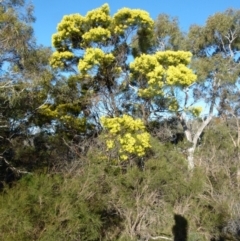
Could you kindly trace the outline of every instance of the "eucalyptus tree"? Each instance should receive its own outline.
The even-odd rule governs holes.
[[[217,13],[208,18],[204,26],[192,25],[186,38],[185,48],[193,53],[193,60],[191,65],[198,77],[196,83],[192,86],[193,100],[196,102],[201,99],[206,103],[203,104],[204,110],[204,118],[196,133],[191,133],[191,131],[182,118],[182,122],[185,127],[185,132],[188,139],[194,145],[189,149],[190,153],[190,158],[193,159],[193,154],[195,150],[199,136],[201,135],[204,129],[212,119],[215,116],[225,117],[230,115],[236,113],[239,105],[239,98],[237,97],[239,93],[240,59],[239,53],[240,47],[240,11],[238,10],[229,9],[222,13]]]
[[[155,44],[155,48],[160,51],[171,50],[181,50],[182,46],[182,43],[185,37],[185,35],[181,30],[179,24],[178,18],[176,17],[172,17],[166,14],[160,14],[155,21],[154,28],[154,37],[153,39]]]
[[[0,152],[1,170],[4,179],[5,170],[11,170],[16,173],[21,169],[24,168],[35,161],[31,155],[34,151],[34,145],[30,148],[24,147],[23,142],[28,143],[32,128],[36,127],[38,120],[36,113],[39,106],[44,103],[47,98],[50,87],[50,82],[53,77],[48,62],[49,57],[51,52],[50,49],[42,46],[37,46],[34,38],[32,24],[35,20],[33,14],[33,6],[22,0],[15,1],[7,0],[0,3],[0,70]]]

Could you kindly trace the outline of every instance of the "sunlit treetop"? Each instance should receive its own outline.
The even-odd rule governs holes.
[[[91,70],[94,66],[103,65],[107,65],[113,62],[114,58],[113,54],[109,53],[110,54],[105,54],[101,49],[97,48],[87,48],[82,60],[79,61],[78,69],[83,75],[86,74],[87,74],[88,70]]]
[[[178,86],[183,88],[189,86],[196,81],[197,77],[196,76],[191,69],[189,69],[187,65],[189,64],[192,56],[190,52],[178,51],[177,52],[171,51],[166,51],[164,52],[157,52],[156,54],[152,55],[143,54],[135,59],[130,65],[131,75],[132,81],[140,82],[140,88],[138,92],[139,96],[148,98],[161,95],[164,93],[162,88],[169,86]],[[144,88],[141,87],[142,84]]]
[[[70,60],[74,57],[74,54],[72,52],[68,51],[63,51],[65,52],[57,52],[53,53],[52,58],[50,64],[51,62],[52,67],[55,67],[64,68],[66,62]]]
[[[240,48],[240,10],[227,9],[224,13],[217,13],[212,16],[209,17],[206,23],[205,32],[206,32],[205,36],[207,36],[207,39],[206,39],[208,43],[213,43],[217,41],[219,41],[222,45],[226,45],[231,44],[232,46],[231,45],[232,50],[236,47]]]
[[[158,61],[161,65],[165,66],[169,66],[173,65],[175,66],[179,64],[187,65],[190,63],[192,55],[191,52],[181,51],[170,51],[170,50],[168,51],[158,52],[155,54]]]
[[[110,24],[111,26],[112,19],[110,15],[110,9],[108,4],[105,4],[101,6],[102,7],[90,11],[86,14],[85,21],[87,27],[87,31],[88,30],[95,27],[95,28],[100,26],[104,28],[109,28]]]
[[[203,107],[199,106],[196,106],[188,108],[188,110],[187,111],[195,117],[199,117],[202,111],[203,111]]]
[[[237,52],[240,48],[240,10],[229,9],[222,13],[217,13],[209,17],[206,22],[204,26],[193,25],[191,26],[187,36],[187,49],[191,49],[192,52],[200,56],[204,56],[208,57],[210,52],[212,54],[223,53],[227,56],[233,57]],[[212,50],[209,52],[209,48]]]
[[[103,6],[94,10],[90,11],[84,16],[79,14],[75,14],[65,15],[62,20],[57,27],[57,33],[53,34],[52,39],[52,45],[57,49],[58,53],[67,49],[82,49],[90,45],[90,38],[94,42],[102,42],[101,36],[104,40],[104,36],[110,37],[110,32],[109,30],[112,20],[110,13],[109,5],[105,4]]]
[[[152,20],[147,12],[139,9],[134,9],[124,8],[120,10],[113,16],[113,22],[114,32],[118,34],[121,34],[130,27],[134,27],[137,26],[142,28],[150,32],[151,32],[154,24],[154,21]]]
[[[103,117],[101,119],[102,125],[108,129],[109,129],[110,133],[115,134],[120,134],[121,132],[123,133],[127,131],[132,133],[133,132],[141,130],[145,130],[145,127],[142,121],[139,119],[134,120],[132,117],[125,114],[121,117],[117,117],[113,118]]]
[[[73,15],[68,15],[63,17],[62,21],[58,24],[57,30],[58,32],[52,35],[52,44],[56,49],[60,51],[65,51],[63,50],[75,47],[74,44],[74,39],[72,39],[70,47],[68,44],[66,40],[79,36],[79,39],[83,33],[83,29],[81,29],[82,24],[83,26],[84,21],[84,17],[83,17],[79,14],[71,14]]]
[[[101,7],[88,12],[84,17],[79,14],[66,15],[58,25],[57,29],[57,33],[53,34],[52,39],[52,44],[56,51],[52,56],[50,63],[55,68],[59,68],[63,70],[69,70],[68,66],[73,66],[75,70],[79,71],[80,75],[89,75],[90,73],[85,71],[84,69],[91,71],[90,64],[92,68],[99,66],[99,57],[96,62],[95,59],[97,53],[93,54],[93,48],[100,49],[96,51],[100,54],[99,50],[102,50],[101,55],[101,59],[107,59],[112,53],[114,57],[119,54],[127,56],[130,52],[131,45],[130,43],[132,36],[137,36],[141,39],[144,39],[145,42],[150,41],[150,37],[153,34],[154,22],[145,10],[123,8],[111,17],[110,13],[110,9],[107,3],[101,6]],[[124,61],[115,60],[115,67],[120,67],[126,64],[126,58]],[[121,48],[125,42],[129,46],[125,49]],[[119,53],[120,49],[125,52]],[[86,68],[82,66],[84,66],[89,66]]]

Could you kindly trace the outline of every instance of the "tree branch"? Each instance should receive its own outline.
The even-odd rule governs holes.
[[[173,239],[165,236],[155,236],[157,237],[150,236],[151,239],[156,240],[161,239],[168,240],[172,240],[173,241]]]
[[[4,162],[8,167],[11,171],[12,171],[18,176],[21,174],[32,174],[32,173],[25,171],[20,170],[11,165],[4,157],[0,156],[0,160],[3,160]]]

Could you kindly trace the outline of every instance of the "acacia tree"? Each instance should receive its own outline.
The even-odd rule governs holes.
[[[179,99],[179,92],[184,93],[184,89],[196,82],[197,77],[187,66],[190,62],[191,56],[191,52],[177,51],[178,52],[170,51],[163,52],[157,52],[153,55],[142,55],[136,58],[130,66],[131,72],[131,80],[138,85],[138,95],[145,101],[149,102],[151,106],[151,116],[149,116],[149,122],[151,118],[160,118],[174,115],[178,115],[183,112],[189,115],[198,116],[201,111],[201,107],[193,106],[188,106],[187,99],[182,103],[181,99]],[[189,158],[188,161],[188,165],[191,170],[194,166],[193,161]]]
[[[146,125],[152,118],[150,111],[154,112],[158,112],[158,108],[168,111],[169,114],[176,112],[180,104],[176,97],[176,91],[188,86],[195,82],[196,76],[188,67],[191,57],[191,53],[182,51],[178,52],[171,51],[161,52],[154,52],[154,22],[146,11],[123,8],[111,17],[108,4],[106,4],[101,7],[87,13],[85,17],[78,14],[65,16],[58,26],[58,32],[52,36],[53,45],[56,49],[52,56],[50,63],[53,67],[69,73],[68,84],[74,86],[75,90],[78,90],[82,105],[76,118],[81,117],[91,124],[95,121],[99,123],[98,116],[118,117],[125,113],[141,119]],[[57,117],[59,106],[47,105],[43,106],[43,115],[44,112]],[[200,110],[195,108],[188,108],[186,112],[196,114]],[[134,59],[133,63],[129,64],[130,57]],[[88,110],[87,114],[83,110]],[[71,105],[69,102],[65,104]],[[161,101],[162,105],[158,105]]]
[[[78,89],[79,97],[85,100],[79,110],[79,114],[83,118],[87,119],[95,123],[99,123],[99,113],[110,116],[117,116],[121,114],[121,102],[123,102],[123,90],[126,86],[123,85],[123,80],[127,80],[129,71],[128,62],[128,57],[132,55],[131,39],[135,34],[140,41],[138,46],[141,52],[146,52],[149,45],[154,23],[147,12],[140,10],[133,10],[126,8],[121,9],[111,17],[109,6],[105,4],[99,8],[91,11],[84,16],[77,14],[68,15],[63,17],[57,28],[58,32],[52,36],[52,42],[57,51],[52,56],[51,63],[52,67],[65,71],[69,73],[68,84]]]

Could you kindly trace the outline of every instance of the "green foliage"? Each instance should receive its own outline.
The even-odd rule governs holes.
[[[140,170],[136,165],[123,167],[110,162],[102,162],[100,151],[91,152],[86,163],[75,166],[74,171],[68,174],[40,175],[28,175],[10,188],[5,187],[0,197],[0,238],[6,240],[49,240],[53,239],[64,240],[136,240],[140,237],[157,236],[164,235],[172,238],[172,228],[174,224],[173,213],[179,213],[187,219],[189,227],[188,234],[190,240],[198,239],[204,241],[208,241],[221,235],[219,228],[224,226],[227,221],[237,216],[238,212],[235,208],[238,202],[239,193],[236,188],[234,164],[227,161],[227,146],[231,145],[227,139],[225,144],[218,148],[219,141],[206,142],[210,136],[207,132],[204,138],[203,145],[197,154],[203,164],[189,173],[185,161],[184,153],[180,155],[175,146],[168,144],[162,144],[156,139],[151,138],[152,156],[145,159],[144,167]],[[222,151],[217,156],[212,158],[214,147]],[[219,163],[219,156],[223,156],[223,160]],[[228,138],[227,131],[225,136],[223,139]],[[215,126],[216,131],[220,126]]]
[[[54,76],[49,67],[48,63],[51,52],[49,48],[36,45],[33,34],[32,24],[34,20],[32,13],[33,9],[32,5],[25,4],[25,1],[15,1],[7,0],[0,3],[0,18],[1,24],[0,37],[2,42],[0,64],[1,71],[0,80],[0,137],[1,141],[0,148],[0,157],[4,164],[1,170],[1,181],[13,180],[15,176],[21,176],[18,171],[14,171],[14,167],[18,167],[21,171],[37,169],[42,160],[40,151],[38,154],[33,145],[28,143],[31,138],[29,134],[29,130],[36,127],[37,117],[37,109],[47,100],[50,87],[50,82]]]
[[[91,207],[87,200],[87,196],[80,194],[86,190],[82,190],[76,179],[71,181],[71,180],[64,179],[59,176],[50,177],[44,176],[30,176],[23,179],[18,185],[19,192],[15,193],[8,189],[1,197],[1,206],[5,208],[1,210],[1,238],[5,240],[30,240],[34,239],[41,240],[75,240],[80,238],[82,240],[96,240],[100,226],[99,215],[90,211]],[[5,205],[5,200],[8,203]],[[17,203],[15,198],[17,198]]]
[[[194,25],[190,28],[189,35],[189,40],[188,44],[190,44],[192,49],[196,51],[200,51],[204,48],[216,45],[214,49],[217,53],[222,51],[228,53],[235,50],[239,48],[239,40],[240,42],[239,33],[240,29],[239,28],[239,18],[240,14],[239,10],[229,9],[221,13],[219,12],[208,18],[206,22],[206,25],[202,27]],[[227,45],[230,43],[231,47],[227,49]]]
[[[158,49],[162,50],[162,51],[170,49],[171,50],[176,50],[174,51],[181,49],[181,42],[183,41],[184,37],[180,30],[178,20],[177,18],[171,17],[166,14],[160,14],[155,21],[155,41]]]
[[[240,44],[239,31],[239,24],[240,14],[239,10],[229,9],[224,12],[215,14],[207,19],[206,24],[201,27],[196,25],[192,25],[185,40],[185,48],[193,53],[193,59],[191,66],[195,71],[198,77],[197,84],[194,88],[195,96],[194,94],[195,101],[201,98],[208,104],[210,105],[210,112],[213,112],[214,107],[218,111],[220,115],[225,112],[229,114],[234,110],[236,102],[235,96],[238,91],[235,84],[237,83],[239,76],[240,70],[238,62],[239,62],[239,58],[238,53]],[[215,102],[217,98],[219,102]]]
[[[0,51],[1,55],[0,62],[2,68],[2,64],[8,62],[11,67],[20,65],[24,65],[24,61],[30,44],[34,44],[33,43],[32,35],[33,31],[31,24],[34,20],[32,13],[33,9],[33,6],[25,4],[25,1],[15,1],[7,0],[0,4],[0,18],[1,28],[0,33],[1,33],[0,37],[2,45]],[[15,58],[19,56],[21,58]]]
[[[56,107],[52,105],[41,105],[38,111],[39,117],[40,117],[44,120],[43,118],[49,119],[50,121],[55,120],[59,120],[63,125],[65,127],[69,129],[74,130],[80,132],[85,132],[86,124],[85,118],[79,118],[78,115],[81,110],[80,104],[79,103],[73,104],[74,103],[70,104],[69,103],[65,104],[60,104]]]

